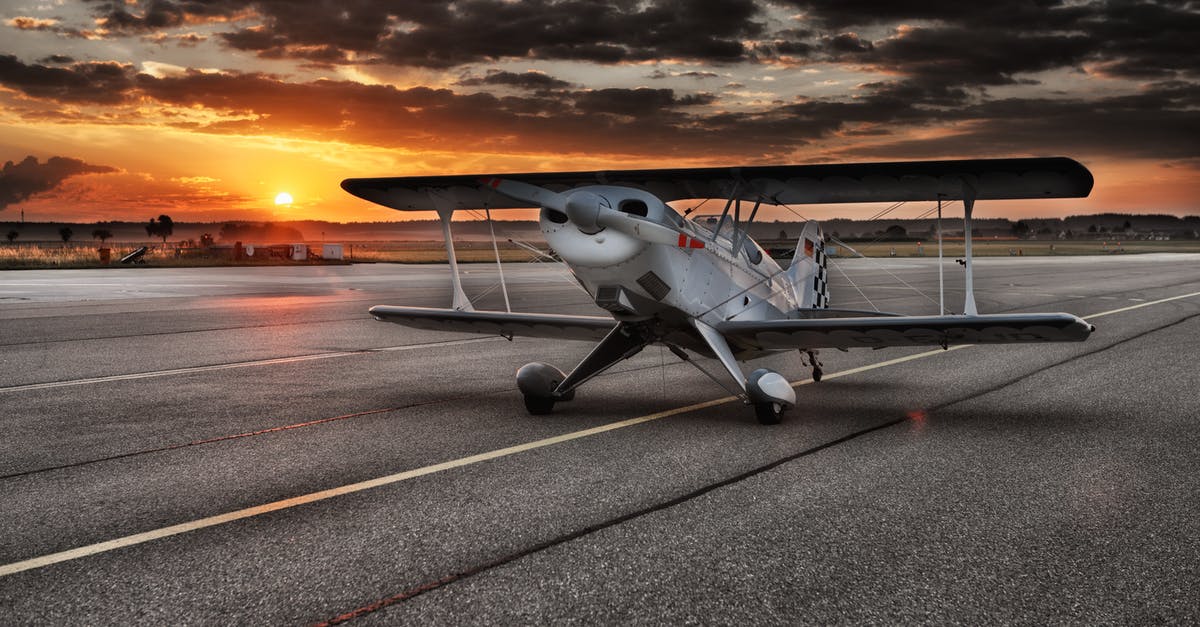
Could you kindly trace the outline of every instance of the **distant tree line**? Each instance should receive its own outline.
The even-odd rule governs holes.
[[[173,234],[174,230],[174,222],[170,216],[164,214],[159,216],[157,219],[151,218],[149,222],[145,227],[147,235],[151,237],[160,237],[165,245],[167,238]]]
[[[298,229],[269,222],[257,223],[249,223],[229,222],[222,225],[218,232],[218,239],[228,243],[240,241],[250,243],[276,243],[304,241],[304,236]]]

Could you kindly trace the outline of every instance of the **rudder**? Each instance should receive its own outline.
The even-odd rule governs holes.
[[[786,272],[800,309],[823,309],[829,307],[827,259],[823,232],[818,222],[810,219],[801,232],[791,264]]]

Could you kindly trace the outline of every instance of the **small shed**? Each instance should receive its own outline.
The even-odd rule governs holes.
[[[326,243],[322,244],[321,253],[321,257],[326,260],[344,260],[343,244],[337,243]]]

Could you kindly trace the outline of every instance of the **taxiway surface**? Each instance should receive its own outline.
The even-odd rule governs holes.
[[[825,352],[826,381],[797,388],[800,405],[777,427],[760,427],[749,410],[667,351],[651,348],[589,383],[551,416],[527,416],[512,376],[530,360],[570,367],[590,349],[586,344],[425,332],[373,321],[365,312],[374,303],[445,306],[450,296],[444,267],[385,265],[204,269],[0,272],[0,610],[8,623],[315,623],[345,619],[371,623],[656,622],[778,623],[891,622],[1197,622],[1200,575],[1200,434],[1200,255],[1147,256],[985,259],[977,261],[979,311],[1067,311],[1090,319],[1099,329],[1083,344]],[[834,305],[917,313],[938,311],[933,260],[842,260],[831,273]],[[557,265],[505,265],[514,311],[598,312]],[[493,266],[469,265],[465,285],[480,307],[503,308]],[[795,354],[766,360],[796,382],[808,379]],[[951,263],[946,284],[958,289],[962,277]],[[951,289],[947,305],[960,307],[962,291]]]

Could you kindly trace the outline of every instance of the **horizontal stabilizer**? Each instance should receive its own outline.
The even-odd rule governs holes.
[[[816,319],[792,319],[757,321],[728,321],[720,324],[715,328],[733,344],[752,349],[765,350],[792,348],[814,349],[831,348],[922,346],[943,346],[963,344],[997,344],[1084,341],[1094,329],[1092,325],[1073,315],[1065,313],[1033,313],[968,316],[892,316]]]
[[[553,339],[588,340],[600,341],[618,324],[615,320],[603,317],[481,311],[378,305],[371,308],[368,312],[377,319],[420,329],[493,335],[531,337]]]

